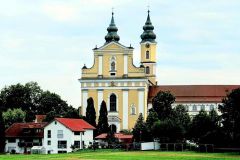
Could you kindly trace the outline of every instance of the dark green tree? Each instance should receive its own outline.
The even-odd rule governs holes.
[[[159,120],[163,120],[167,118],[171,115],[172,111],[172,105],[175,101],[175,97],[168,91],[166,92],[160,91],[153,99],[152,101],[153,109],[157,112]]]
[[[96,112],[94,106],[94,102],[92,97],[91,97],[87,99],[87,103],[86,114],[86,121],[93,126],[96,127]]]
[[[219,110],[222,114],[221,115],[224,132],[230,137],[231,141],[231,145],[234,147],[240,147],[240,106],[240,88],[233,90],[228,94],[227,93],[227,97],[222,100],[222,105],[219,105]]]
[[[26,121],[32,121],[35,117],[36,112],[37,104],[38,99],[42,92],[41,88],[40,88],[36,82],[30,82],[23,85],[19,84],[8,86],[10,87],[6,87],[1,90],[0,97],[2,99],[3,103],[3,110],[5,111],[8,109],[19,108],[26,112]]]
[[[177,124],[182,126],[184,130],[184,136],[188,131],[191,123],[191,119],[188,113],[188,111],[184,105],[177,105],[175,108],[174,107],[171,115],[170,118],[176,122]]]
[[[0,153],[4,153],[5,145],[5,126],[4,121],[2,115],[2,107],[1,109],[2,105],[2,102],[0,98]]]
[[[104,100],[103,100],[101,104],[100,110],[99,113],[99,117],[98,121],[97,130],[98,134],[107,133],[109,132],[108,116],[108,114],[106,104]]]
[[[136,142],[143,141],[147,141],[151,139],[151,138],[147,129],[146,122],[145,124],[144,119],[142,113],[140,113],[137,121],[134,127],[132,132],[133,134],[134,139]]]
[[[161,142],[169,143],[170,142],[182,142],[184,133],[184,130],[182,126],[180,125],[175,121],[171,119],[168,118],[162,121],[158,120],[160,121],[155,122],[152,128],[152,131],[154,138],[158,138],[160,141]]]
[[[207,113],[206,111],[202,110],[194,117],[190,126],[189,136],[196,142],[200,142],[200,138],[205,135],[212,130],[212,124],[210,118],[210,117]]]
[[[48,91],[44,91],[39,99],[38,105],[39,104],[37,113],[40,114],[46,114],[47,116],[45,120],[47,121],[51,121],[52,120],[56,117],[73,118],[79,118],[79,115],[77,109],[74,108],[66,103],[66,101],[63,101],[60,96],[54,93],[52,93]]]
[[[159,120],[158,117],[157,112],[156,114],[155,110],[151,109],[150,108],[149,113],[146,120],[146,126],[148,130],[148,131],[152,136],[152,130],[153,124]]]

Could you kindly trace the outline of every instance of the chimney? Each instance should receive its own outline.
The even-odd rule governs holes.
[[[46,117],[46,115],[35,115],[35,123],[42,123],[43,121]]]

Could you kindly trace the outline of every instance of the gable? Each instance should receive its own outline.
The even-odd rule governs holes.
[[[128,49],[128,48],[119,43],[115,42],[111,42],[109,43],[104,45],[97,50],[123,50]]]

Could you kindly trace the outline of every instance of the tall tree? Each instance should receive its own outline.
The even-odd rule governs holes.
[[[136,142],[143,141],[147,141],[152,138],[150,136],[148,133],[147,127],[145,121],[144,123],[144,119],[142,113],[140,113],[137,121],[134,127],[132,132],[133,134],[134,139]]]
[[[157,112],[159,120],[163,120],[167,118],[171,115],[172,109],[172,105],[175,101],[175,97],[168,91],[166,92],[160,91],[153,99],[152,101],[153,109]]]
[[[107,133],[109,132],[108,115],[107,117],[108,114],[106,104],[104,100],[103,100],[101,104],[100,110],[99,113],[99,117],[98,121],[97,130],[98,134]]]
[[[182,126],[184,129],[184,131],[186,134],[189,129],[190,123],[191,123],[191,119],[185,106],[183,105],[178,105],[173,109],[172,114],[170,118],[174,120],[174,122],[175,120],[177,124]]]
[[[160,121],[155,122],[152,128],[152,131],[153,135],[155,138],[159,138],[160,142],[182,142],[183,137],[184,133],[184,130],[182,126],[180,125],[178,125],[178,123],[172,119],[166,118],[168,119],[166,119],[162,121],[158,120]]]
[[[5,145],[5,126],[4,121],[2,115],[2,101],[0,98],[0,153],[4,153]]]
[[[94,102],[92,97],[91,97],[87,99],[87,103],[86,114],[86,121],[93,126],[96,127],[96,112],[94,106]]]
[[[221,115],[222,119],[222,122],[224,131],[225,131],[232,140],[232,145],[235,146],[240,147],[240,107],[240,88],[233,90],[228,94],[227,93],[227,97],[222,100],[222,105],[219,105],[219,111],[223,114]]]
[[[23,111],[19,108],[17,109],[8,109],[5,113],[4,111],[2,115],[5,123],[5,128],[7,128],[13,124],[13,123],[20,122],[25,122],[26,114],[27,113]]]
[[[159,120],[158,117],[158,115],[155,110],[151,109],[150,108],[149,113],[146,120],[146,125],[149,131],[151,132],[151,127],[152,129],[153,124]]]

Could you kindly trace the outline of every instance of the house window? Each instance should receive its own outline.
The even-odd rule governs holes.
[[[51,130],[48,130],[47,133],[47,138],[51,138]]]
[[[146,51],[146,59],[149,59],[150,58],[150,54],[149,51]]]
[[[214,109],[214,105],[210,105],[210,111]]]
[[[201,105],[201,110],[205,111],[205,105]]]
[[[67,151],[58,151],[58,153],[67,153]]]
[[[193,109],[191,110],[196,111],[197,111],[197,106],[195,105],[193,105]]]
[[[67,148],[67,141],[58,141],[58,148],[64,149],[62,148]]]
[[[112,112],[116,112],[117,111],[116,108],[116,99],[117,99],[115,94],[112,94],[110,97],[110,111]]]
[[[80,132],[74,132],[74,135],[80,135]]]
[[[16,143],[16,139],[14,138],[9,138],[8,141],[8,143]]]
[[[146,74],[150,74],[150,69],[148,65],[146,68]]]
[[[49,139],[47,143],[49,145],[51,145],[51,141]]]
[[[74,141],[74,147],[76,148],[80,148],[80,141]]]
[[[57,133],[57,138],[63,138],[63,130],[58,130]]]

